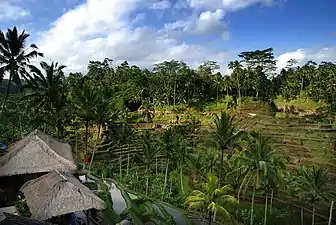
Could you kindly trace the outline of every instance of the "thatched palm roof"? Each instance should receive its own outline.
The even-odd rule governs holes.
[[[54,170],[58,170],[64,172],[75,172],[77,168],[73,159],[71,147],[69,144],[58,141],[48,136],[37,130],[36,130],[31,133],[19,141],[10,146],[7,154],[6,154],[0,158],[0,176],[7,176],[48,172]]]
[[[53,171],[36,179],[29,181],[22,186],[21,190],[25,196],[26,202],[34,219],[46,220],[58,216],[74,212],[82,211],[90,209],[95,209],[100,210],[106,208],[105,202],[97,196],[88,188],[72,175],[68,173],[61,173],[57,171]]]

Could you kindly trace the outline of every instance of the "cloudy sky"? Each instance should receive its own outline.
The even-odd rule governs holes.
[[[225,72],[227,63],[237,58],[237,54],[242,51],[268,48],[273,46],[278,62],[278,67],[284,67],[287,60],[293,58],[297,59],[302,63],[307,60],[324,61],[336,61],[336,0],[330,0],[0,0],[0,28],[5,29],[16,26],[20,29],[25,29],[31,36],[30,41],[38,45],[47,58],[61,63],[67,66],[69,71],[85,71],[89,60],[102,60],[107,57],[113,59],[116,64],[126,60],[139,66],[151,68],[154,63],[172,59],[183,60],[193,67],[207,60],[216,60],[221,66],[221,71]]]

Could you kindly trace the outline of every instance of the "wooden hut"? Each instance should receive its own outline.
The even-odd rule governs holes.
[[[0,189],[4,190],[7,196],[7,202],[12,202],[15,198],[19,189],[27,180],[31,180],[51,171],[56,170],[66,172],[75,173],[77,170],[72,154],[72,150],[69,144],[61,142],[50,137],[37,130],[36,130],[31,133],[19,141],[9,146],[7,153],[0,158]]]
[[[106,204],[87,187],[80,183],[80,181],[71,174],[67,173],[62,173],[57,171],[53,171],[38,178],[25,183],[21,189],[25,197],[27,206],[28,206],[33,219],[46,220],[75,212],[84,211],[92,209],[101,210],[106,208]]]

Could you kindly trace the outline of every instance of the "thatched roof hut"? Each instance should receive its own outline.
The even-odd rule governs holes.
[[[95,209],[100,210],[106,208],[105,202],[97,196],[88,188],[72,175],[68,173],[61,173],[57,171],[53,171],[36,179],[29,181],[22,186],[21,190],[24,194],[27,204],[34,219],[46,220],[55,217],[67,214],[74,212],[83,211],[91,209]]]
[[[75,172],[77,169],[72,154],[71,146],[69,144],[58,141],[48,136],[37,130],[36,130],[31,133],[19,141],[10,146],[7,153],[0,158],[0,177],[5,176],[42,173],[49,172],[53,170],[56,170],[64,172]]]

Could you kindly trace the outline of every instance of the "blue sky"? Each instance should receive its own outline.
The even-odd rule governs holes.
[[[155,63],[165,60],[176,59],[185,61],[194,67],[207,60],[216,60],[221,66],[221,70],[226,73],[226,66],[229,61],[237,58],[237,54],[242,51],[273,47],[278,61],[278,68],[284,67],[286,61],[292,58],[298,59],[301,64],[308,60],[323,61],[335,61],[336,53],[336,0],[330,0],[24,0],[0,0],[0,28],[5,29],[15,25],[31,34],[30,41],[36,43],[45,54],[47,59],[55,60],[68,66],[68,71],[85,71],[88,60],[101,60],[107,57],[112,58],[116,64],[126,60],[144,67],[150,67]]]

